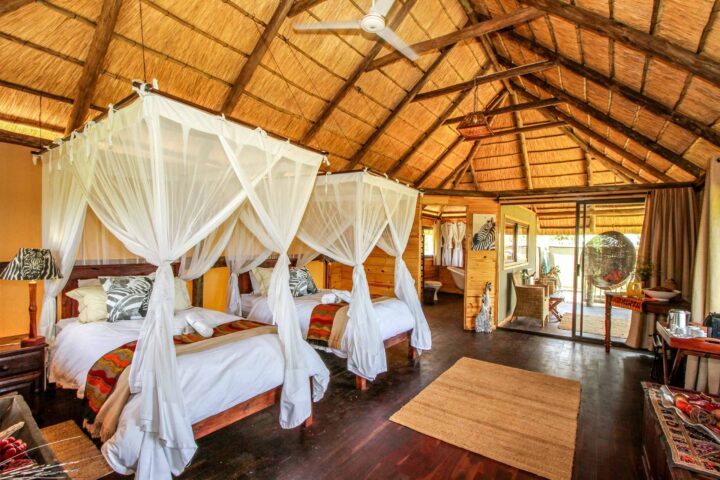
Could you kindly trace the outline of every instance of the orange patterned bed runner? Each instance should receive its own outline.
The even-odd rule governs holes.
[[[85,387],[83,416],[90,424],[94,423],[96,416],[100,409],[112,392],[124,370],[131,364],[136,347],[137,342],[133,341],[119,347],[103,355],[93,366],[89,371]],[[212,337],[217,337],[254,328],[262,327],[267,325],[247,320],[238,320],[220,325],[214,328]],[[191,333],[173,336],[173,341],[175,345],[187,344],[199,342],[207,339],[196,333]]]
[[[339,303],[319,304],[315,306],[312,312],[308,329],[307,340],[308,344],[329,348],[331,334],[334,321],[339,310],[348,306],[348,303]]]

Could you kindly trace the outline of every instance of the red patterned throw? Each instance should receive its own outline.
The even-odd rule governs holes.
[[[135,351],[137,342],[133,341],[119,347],[105,354],[97,361],[89,371],[85,387],[83,416],[90,424],[94,423],[96,417],[101,408],[111,394],[124,370],[131,364]],[[213,330],[213,338],[255,328],[266,326],[265,324],[244,320],[238,320],[217,326]],[[175,345],[189,344],[198,342],[208,339],[196,333],[191,333],[173,336],[173,341]]]
[[[326,348],[330,346],[330,338],[335,320],[337,315],[340,310],[347,307],[348,303],[336,303],[322,304],[315,306],[311,314],[307,337],[307,342],[312,345],[320,346]]]

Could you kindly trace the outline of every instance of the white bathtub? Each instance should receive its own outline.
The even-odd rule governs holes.
[[[465,278],[465,270],[457,267],[446,267],[450,273],[455,284],[460,290],[464,290]]]

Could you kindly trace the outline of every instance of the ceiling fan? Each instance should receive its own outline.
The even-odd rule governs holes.
[[[391,46],[413,62],[420,56],[409,46],[390,28],[386,26],[386,17],[396,0],[373,0],[371,8],[365,16],[358,20],[330,22],[322,22],[306,24],[293,24],[294,30],[361,30],[368,33],[375,34],[381,38]]]

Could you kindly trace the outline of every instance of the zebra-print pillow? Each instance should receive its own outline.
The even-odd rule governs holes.
[[[108,322],[115,322],[125,320],[135,320],[145,318],[147,313],[149,300],[153,285],[153,281],[150,277],[142,276],[130,276],[126,277],[100,277],[100,281],[108,297],[107,302]]]
[[[318,290],[309,272],[306,267],[299,268],[293,267],[290,270],[290,276],[289,285],[293,296],[296,297],[317,293]]]

